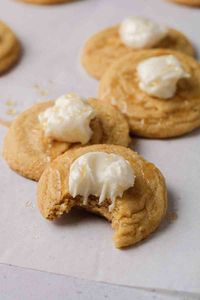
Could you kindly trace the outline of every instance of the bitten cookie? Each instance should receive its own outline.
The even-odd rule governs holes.
[[[178,136],[187,133],[200,126],[200,66],[198,62],[189,56],[183,54],[172,50],[157,49],[155,50],[145,50],[134,54],[130,53],[113,64],[106,72],[100,81],[99,94],[100,99],[107,103],[111,103],[117,107],[127,117],[132,133],[140,136],[152,138],[164,138]]]
[[[166,211],[167,201],[165,181],[161,173],[153,164],[148,162],[130,149],[121,146],[107,145],[94,145],[76,149],[71,149],[51,163],[45,170],[40,179],[38,186],[38,205],[41,212],[44,217],[49,220],[55,220],[65,213],[68,213],[72,207],[79,207],[100,215],[110,221],[115,232],[114,237],[115,247],[120,248],[135,244],[145,238],[157,228]],[[98,186],[98,181],[101,176],[101,172],[104,172],[106,178],[102,187],[100,198],[90,194],[86,202],[84,197],[78,195],[73,197],[70,190],[74,187],[80,191],[84,180],[85,190],[88,186],[93,189],[93,194]],[[110,210],[111,203],[111,199],[105,196],[105,195],[113,195],[119,187],[123,186],[126,182],[131,186],[122,193],[120,197],[116,197],[114,205]],[[86,181],[88,169],[84,169],[84,158],[86,158],[91,172],[88,178],[96,178],[92,185]],[[116,165],[117,167],[114,178],[112,178],[113,171]],[[133,171],[134,177],[134,181],[132,176],[125,167],[129,168],[129,172]],[[110,165],[105,166],[104,156]],[[101,165],[101,158],[104,168],[100,171]],[[95,157],[100,159],[100,163]],[[104,194],[104,199],[100,199]],[[86,175],[82,174],[83,170]],[[80,172],[78,175],[77,170]]]
[[[25,177],[38,181],[43,171],[49,162],[72,147],[80,147],[81,145],[105,143],[106,144],[119,144],[127,147],[129,140],[129,129],[127,121],[119,111],[111,105],[106,105],[101,102],[91,98],[87,100],[87,106],[73,96],[72,99],[68,98],[62,97],[57,100],[63,105],[59,106],[52,101],[37,104],[32,107],[21,114],[13,121],[4,140],[3,155],[11,168]],[[84,107],[79,107],[81,105]]]
[[[68,2],[72,2],[74,0],[17,0],[19,1],[33,4],[48,5],[59,4]]]
[[[1,21],[0,22],[0,74],[8,70],[15,64],[18,59],[20,55],[20,46],[19,42],[14,34],[10,28]]]
[[[200,0],[170,0],[168,1],[175,2],[181,4],[183,4],[191,6],[200,6]]]
[[[89,74],[97,79],[100,79],[110,65],[118,59],[129,53],[136,54],[140,50],[147,48],[168,48],[180,51],[186,54],[193,56],[194,52],[193,48],[189,40],[181,33],[174,29],[164,27],[146,19],[134,17],[136,18],[131,18],[124,21],[119,25],[106,29],[94,35],[87,41],[83,49],[81,59],[82,64]]]

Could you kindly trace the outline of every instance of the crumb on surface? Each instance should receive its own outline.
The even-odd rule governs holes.
[[[34,205],[31,200],[27,200],[25,203],[25,207],[28,208],[34,208]]]
[[[8,99],[5,103],[6,106],[14,106],[16,103],[17,102],[11,99],[9,101]]]
[[[10,108],[6,111],[7,116],[8,115],[16,115],[17,113],[16,109]]]
[[[48,91],[38,84],[34,84],[33,87],[33,88],[37,93],[38,94],[40,95],[38,96],[46,96],[50,93]]]

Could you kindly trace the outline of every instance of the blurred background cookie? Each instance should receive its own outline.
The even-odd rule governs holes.
[[[116,60],[129,53],[136,53],[138,50],[150,48],[168,48],[180,51],[186,54],[193,56],[194,52],[193,48],[189,40],[180,32],[176,30],[156,23],[145,18],[137,17],[132,17],[124,20],[121,24],[105,29],[91,37],[86,43],[83,49],[81,59],[82,64],[89,74],[99,80],[103,74],[110,65]]]
[[[20,56],[20,46],[19,42],[17,38],[10,28],[4,23],[0,20],[0,75],[8,70],[16,63]]]
[[[200,0],[169,0],[169,1],[181,4],[192,6],[200,6]]]
[[[64,3],[68,2],[72,2],[74,0],[18,0],[18,1],[34,4],[49,5]]]

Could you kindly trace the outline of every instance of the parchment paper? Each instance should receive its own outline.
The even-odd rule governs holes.
[[[11,171],[1,158],[0,163],[0,262],[84,278],[138,287],[168,289],[192,292],[200,292],[200,198],[199,194],[200,188],[200,130],[181,138],[162,141],[154,140],[135,139],[134,148],[160,168],[165,175],[167,181],[169,193],[169,213],[159,230],[148,239],[134,247],[124,250],[116,250],[112,243],[112,230],[109,224],[105,220],[87,213],[75,211],[56,222],[52,223],[43,219],[36,207],[36,183],[25,179]],[[0,78],[0,118],[4,120],[12,120],[16,114],[28,107],[34,102],[56,97],[67,92],[74,91],[84,96],[96,96],[98,83],[87,75],[79,64],[79,52],[84,42],[90,35],[106,26],[117,23],[125,17],[131,15],[144,15],[175,27],[185,32],[200,50],[200,43],[198,29],[200,25],[200,10],[178,6],[159,0],[155,1],[143,0],[81,0],[65,5],[46,7],[42,7],[23,4],[13,0],[0,0],[0,18],[9,24],[17,33],[23,44],[24,53],[20,63],[12,71]],[[1,145],[7,129],[0,125],[0,139]]]

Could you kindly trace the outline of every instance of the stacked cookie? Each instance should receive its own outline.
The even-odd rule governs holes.
[[[105,103],[110,103],[119,109],[125,116],[128,121],[131,133],[140,136],[151,138],[165,138],[177,136],[187,133],[200,126],[200,70],[199,63],[193,58],[194,54],[193,47],[187,38],[181,33],[175,30],[161,25],[144,18],[134,17],[125,20],[119,25],[106,29],[90,38],[87,42],[83,50],[82,57],[82,64],[91,76],[100,79],[99,90],[99,98]]]
[[[173,29],[162,26],[144,18],[128,18],[120,24],[105,30],[92,37],[85,45],[82,55],[82,62],[89,74],[100,80],[98,99],[91,98],[85,99],[74,93],[64,95],[55,100],[37,104],[21,114],[12,123],[5,138],[3,154],[10,167],[23,176],[38,181],[38,206],[43,216],[49,220],[53,220],[70,211],[72,207],[79,207],[101,215],[111,222],[115,232],[114,239],[116,247],[120,248],[134,244],[145,238],[157,228],[166,212],[167,202],[166,187],[163,175],[153,164],[148,162],[135,152],[129,148],[130,139],[129,134],[151,138],[166,138],[182,135],[200,126],[200,67],[193,57],[194,53],[192,46],[187,38],[181,33]]]
[[[49,220],[53,220],[70,211],[72,207],[80,207],[103,216],[111,222],[115,232],[114,240],[116,247],[120,248],[131,245],[143,239],[156,229],[165,213],[167,200],[165,181],[160,171],[152,164],[146,161],[131,149],[127,148],[130,142],[128,122],[121,112],[113,106],[92,98],[84,99],[73,93],[63,96],[54,101],[37,104],[21,114],[12,123],[5,138],[3,154],[10,167],[21,175],[39,182],[38,189],[38,206],[43,216]]]

